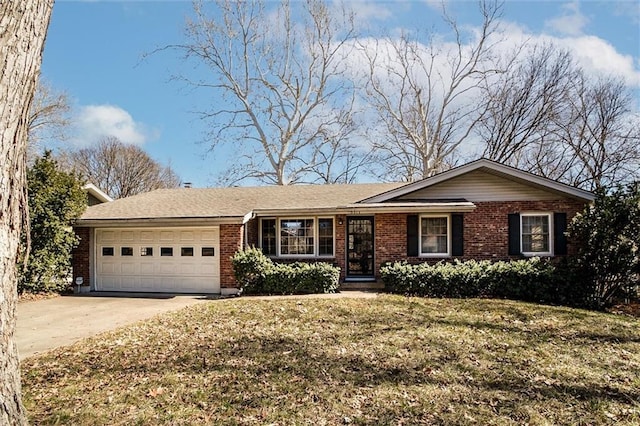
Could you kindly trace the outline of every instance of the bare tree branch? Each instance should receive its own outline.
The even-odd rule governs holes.
[[[369,66],[368,74],[367,99],[374,107],[381,124],[379,131],[372,143],[377,162],[384,167],[380,177],[410,181],[423,178],[448,168],[456,161],[454,156],[482,115],[467,98],[478,89],[485,76],[501,71],[495,69],[492,58],[501,10],[501,5],[495,2],[484,1],[479,4],[483,19],[480,30],[472,40],[466,41],[457,23],[444,11],[443,17],[454,37],[454,48],[447,50],[439,49],[434,39],[425,45],[413,40],[407,33],[396,39],[389,38],[382,44],[378,42],[373,46],[361,46]]]
[[[209,91],[215,98],[212,108],[198,112],[199,116],[210,123],[209,144],[213,150],[224,144],[233,144],[238,155],[235,160],[243,162],[230,169],[222,181],[235,182],[249,178],[280,185],[306,180],[305,173],[312,173],[316,165],[311,160],[319,150],[327,157],[335,148],[334,129],[340,118],[350,114],[352,105],[348,100],[353,90],[351,82],[344,78],[341,63],[347,41],[354,37],[353,15],[347,11],[338,18],[330,12],[328,3],[318,0],[307,0],[302,7],[293,7],[285,0],[274,10],[267,10],[259,0],[239,1],[220,0],[214,4],[198,1],[194,3],[194,17],[186,26],[187,43],[165,47],[182,52],[187,60],[206,67],[210,75],[200,81],[181,74],[178,79],[196,88]],[[247,152],[258,153],[266,161],[248,161]]]
[[[60,158],[60,164],[66,168],[75,171],[88,181],[94,184],[114,198],[121,198],[156,189],[179,187],[180,179],[170,167],[161,165],[151,158],[147,153],[137,146],[125,144],[114,137],[107,137],[94,147],[82,148],[75,151],[65,151]]]

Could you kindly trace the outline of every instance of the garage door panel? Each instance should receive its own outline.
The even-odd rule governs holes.
[[[219,250],[219,233],[217,227],[174,229],[160,228],[96,230],[96,289],[107,291],[188,292],[203,292],[216,293],[220,291],[219,258],[215,256],[202,256],[202,247],[211,247],[217,256]],[[160,256],[162,248],[172,248],[173,256]],[[122,247],[131,247],[134,255],[122,256]],[[111,247],[114,256],[104,255],[103,247]],[[187,254],[192,252],[193,256],[182,256],[183,247],[194,249],[183,251]]]
[[[150,262],[143,262],[145,263],[140,263],[140,274],[143,275],[154,275],[155,273],[155,264]]]
[[[203,241],[209,242],[210,241],[217,241],[218,239],[218,233],[219,232],[211,230],[213,231],[205,231],[200,234],[200,240]]]

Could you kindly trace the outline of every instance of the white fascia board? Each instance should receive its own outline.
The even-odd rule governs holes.
[[[97,199],[102,202],[110,202],[114,201],[112,198],[97,187],[93,184],[89,183],[85,185],[84,184],[83,189],[84,189],[93,196]]]
[[[587,201],[592,201],[596,198],[593,193],[527,172],[486,159],[480,159],[422,180],[405,185],[401,187],[361,201],[362,204],[377,203],[388,201],[457,177],[475,170],[485,168],[493,171],[506,177],[510,177],[529,184],[549,190],[562,193],[571,197]]]
[[[476,209],[476,205],[470,202],[444,202],[440,203],[434,202],[428,203],[363,203],[353,204],[342,207],[342,214],[346,210],[348,214],[383,213],[427,213],[464,212],[469,212]]]
[[[113,228],[118,227],[147,227],[151,226],[166,227],[204,226],[227,224],[243,224],[243,217],[221,217],[219,218],[160,218],[138,219],[80,219],[75,222],[73,226],[80,227],[109,227]]]
[[[472,202],[434,202],[424,203],[408,202],[406,203],[357,203],[323,209],[276,209],[254,210],[255,215],[263,217],[272,216],[290,216],[295,215],[308,216],[347,214],[384,213],[402,213],[425,212],[458,212],[473,211],[476,207]]]

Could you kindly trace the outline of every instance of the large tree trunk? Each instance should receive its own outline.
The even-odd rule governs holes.
[[[22,404],[18,355],[14,339],[16,304],[17,300],[16,265],[21,228],[26,222],[28,215],[25,182],[25,158],[29,111],[34,94],[42,58],[42,51],[54,0],[0,0],[0,191],[0,384],[0,425],[27,424],[26,414]]]

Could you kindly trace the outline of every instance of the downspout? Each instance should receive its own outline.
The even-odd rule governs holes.
[[[243,227],[244,234],[243,243],[243,249],[247,249],[248,235],[248,230],[246,225],[249,221],[254,219],[257,215],[253,212],[255,211],[250,211],[250,212],[244,215],[242,223]]]

